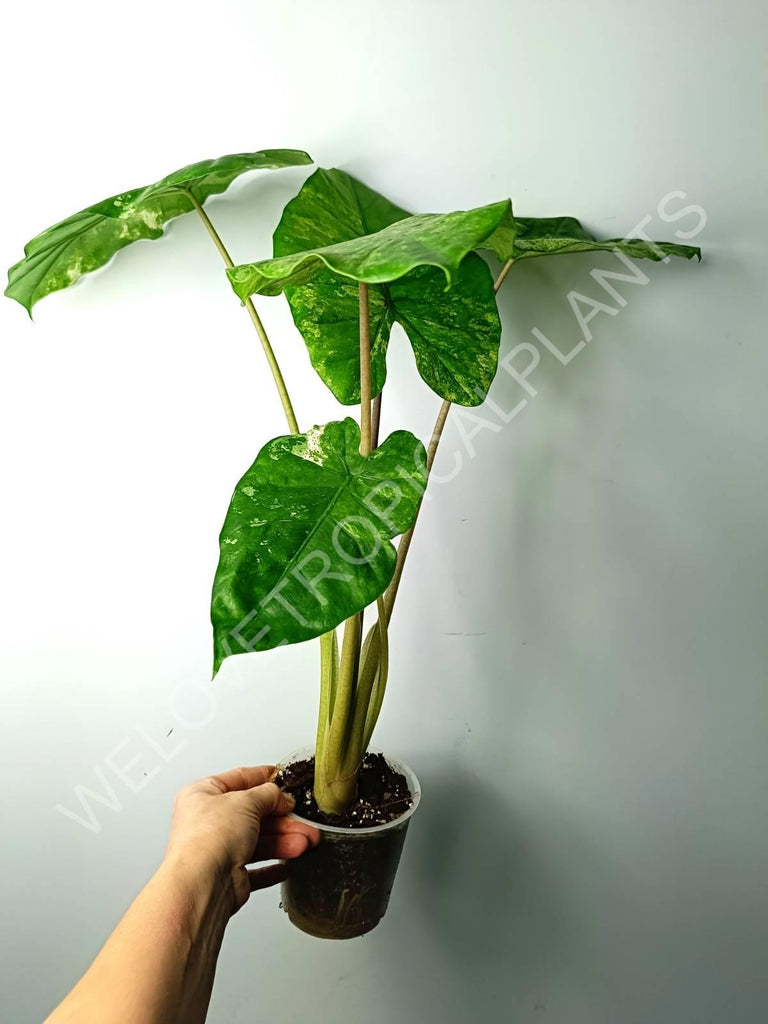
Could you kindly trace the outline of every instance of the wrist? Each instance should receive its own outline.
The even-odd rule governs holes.
[[[232,887],[231,869],[214,856],[203,849],[171,848],[166,853],[156,874],[168,888],[178,896],[180,905],[184,907],[189,916],[190,930],[194,933],[201,927],[204,920],[211,921],[221,916],[226,922],[234,911],[234,897]]]
[[[177,837],[172,837],[165,852],[162,864],[171,867],[183,877],[188,879],[193,884],[216,884],[229,875],[232,866],[230,856],[216,844],[202,840],[198,835],[192,839],[182,840]]]

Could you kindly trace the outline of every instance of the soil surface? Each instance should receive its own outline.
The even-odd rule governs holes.
[[[326,814],[319,809],[313,795],[314,769],[314,758],[301,760],[280,768],[274,780],[279,787],[293,795],[296,801],[295,812],[301,816],[318,823],[354,829],[371,827],[389,822],[403,814],[412,805],[412,795],[404,775],[390,766],[382,754],[368,753],[364,758],[358,777],[358,793],[355,802],[343,814]]]

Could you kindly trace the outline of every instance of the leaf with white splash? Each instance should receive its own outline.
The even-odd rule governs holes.
[[[325,633],[375,600],[386,589],[394,572],[396,552],[390,540],[411,528],[426,481],[424,446],[408,431],[396,431],[367,457],[359,454],[360,430],[351,417],[299,434],[278,437],[266,444],[235,489],[220,537],[220,557],[213,588],[211,615],[214,631],[214,672],[227,656],[307,640]]]
[[[192,164],[173,172],[155,184],[119,194],[87,208],[42,232],[25,245],[25,257],[9,270],[9,279],[5,294],[21,303],[30,314],[34,304],[53,292],[73,285],[80,277],[105,265],[122,248],[140,239],[156,239],[162,236],[165,223],[194,209],[193,198],[202,205],[209,196],[224,192],[237,177],[248,171],[310,164],[313,160],[301,150],[280,149],[229,155]]]
[[[514,231],[508,231],[504,225],[488,237],[484,245],[494,251],[501,261],[526,259],[557,254],[566,254],[599,251],[618,251],[632,258],[661,261],[673,256],[701,259],[701,248],[681,244],[638,238],[619,238],[599,240],[588,232],[575,217],[536,218],[515,217]]]
[[[482,259],[468,249],[511,217],[509,201],[455,214],[412,216],[343,171],[319,169],[307,180],[298,195],[288,203],[274,236],[275,259],[234,269],[229,276],[241,298],[252,290],[284,290],[296,324],[306,342],[314,368],[343,405],[360,402],[358,279],[377,281],[369,286],[372,394],[377,395],[385,383],[387,350],[392,324],[400,322],[410,340],[420,375],[440,397],[464,405],[478,405],[484,398],[496,370],[501,329],[489,269]]]

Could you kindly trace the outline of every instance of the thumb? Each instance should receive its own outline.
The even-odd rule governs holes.
[[[274,782],[268,782],[252,788],[248,791],[258,813],[261,818],[273,815],[284,815],[290,813],[295,807],[295,800],[290,794],[283,792]]]

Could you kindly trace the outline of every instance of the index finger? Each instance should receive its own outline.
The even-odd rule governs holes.
[[[221,785],[224,792],[240,791],[249,789],[270,781],[275,769],[275,765],[264,765],[255,767],[238,767],[210,777]]]

